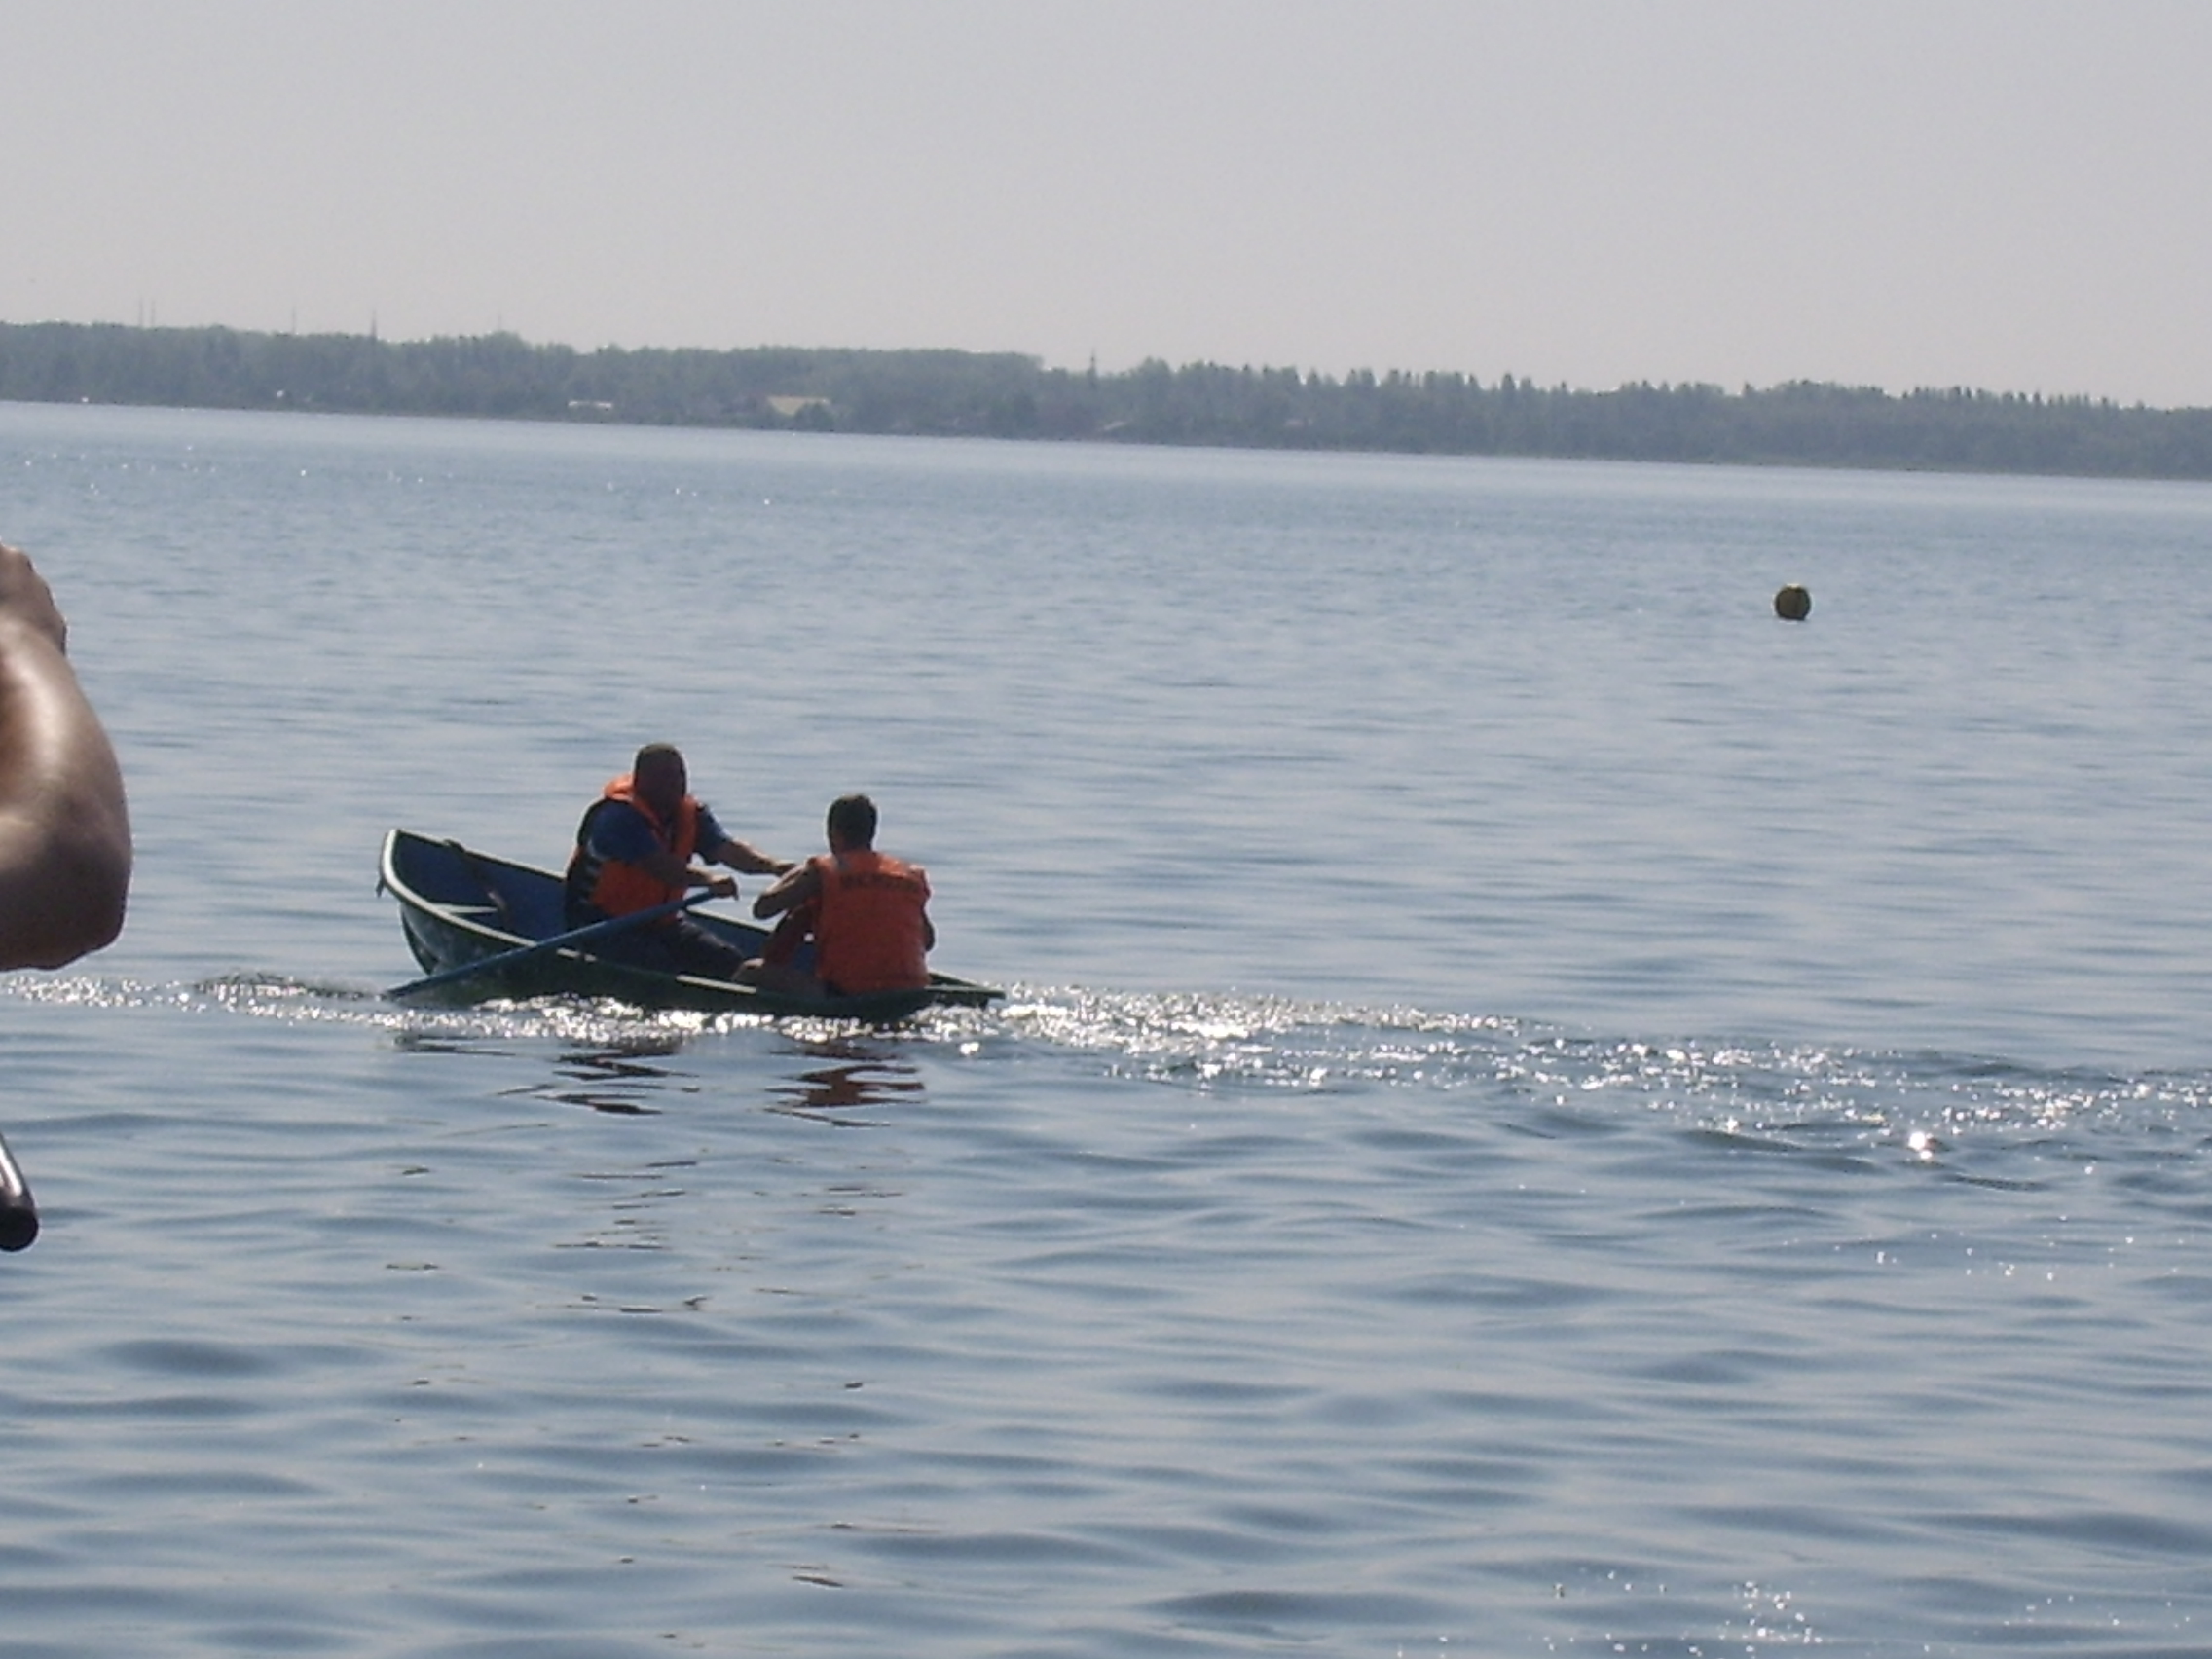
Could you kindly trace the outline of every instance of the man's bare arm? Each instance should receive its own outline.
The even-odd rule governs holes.
[[[793,861],[777,859],[748,842],[731,837],[704,855],[713,861],[744,873],[781,875],[794,867]]]
[[[820,871],[812,862],[788,867],[780,879],[756,899],[753,909],[756,918],[764,919],[783,914],[814,899],[821,889]]]
[[[65,657],[66,627],[44,580],[22,552],[0,545],[0,968],[57,968],[114,940],[122,928],[131,866],[131,845],[123,781],[114,752]]]

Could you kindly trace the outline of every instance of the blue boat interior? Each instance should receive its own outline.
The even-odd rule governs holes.
[[[564,898],[561,884],[540,872],[485,860],[456,846],[418,842],[419,859],[409,861],[408,878],[419,894],[430,902],[452,907],[457,914],[528,939],[543,939],[565,930]]]

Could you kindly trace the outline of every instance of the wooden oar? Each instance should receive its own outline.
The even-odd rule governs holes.
[[[39,1235],[39,1220],[35,1204],[26,1183],[4,1140],[0,1140],[0,1251],[14,1252],[27,1248]]]
[[[714,896],[710,890],[689,897],[584,926],[525,945],[444,970],[389,989],[385,995],[396,999],[494,971],[544,953],[604,937],[672,915],[704,903]]]

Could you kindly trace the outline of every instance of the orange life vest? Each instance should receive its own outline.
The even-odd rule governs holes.
[[[821,882],[816,933],[816,972],[821,980],[846,994],[927,986],[925,906],[930,893],[924,869],[872,851],[850,851],[809,860]]]
[[[666,822],[637,793],[631,774],[611,780],[579,823],[576,846],[567,873],[567,889],[572,903],[578,900],[608,917],[629,914],[683,898],[687,889],[661,883],[636,865],[595,854],[589,846],[594,819],[609,802],[628,804],[647,822],[661,845],[688,866],[696,849],[700,803],[686,794],[671,822]]]

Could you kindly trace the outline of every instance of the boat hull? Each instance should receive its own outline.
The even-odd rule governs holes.
[[[406,944],[426,975],[442,973],[521,948],[566,930],[561,877],[550,872],[479,853],[459,844],[394,829],[387,834],[380,859],[380,886],[398,902]],[[928,987],[834,998],[805,998],[722,980],[656,971],[594,954],[584,945],[542,951],[467,976],[424,993],[454,1003],[566,996],[617,1001],[645,1009],[839,1018],[873,1023],[896,1021],[935,1005],[984,1006],[1002,993],[992,988],[935,973]],[[755,956],[766,945],[769,931],[719,915],[693,911],[697,924]]]

